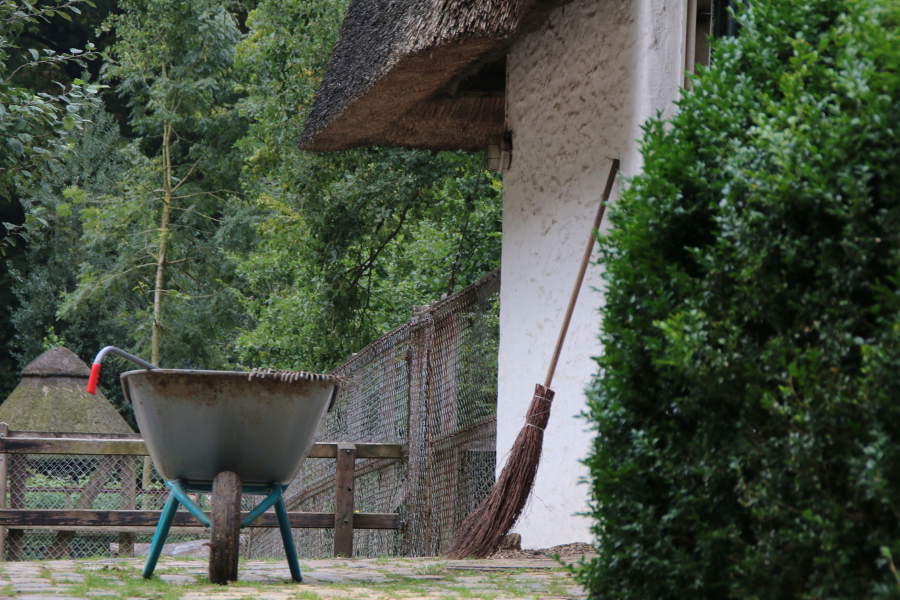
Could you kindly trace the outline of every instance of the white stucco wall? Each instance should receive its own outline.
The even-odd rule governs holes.
[[[670,110],[682,79],[685,12],[684,0],[576,0],[556,10],[542,28],[518,40],[508,56],[507,121],[513,135],[512,163],[504,176],[504,189],[498,423],[498,472],[523,422],[536,383],[543,380],[609,167],[611,157],[620,157],[624,174],[634,174],[641,166],[637,143],[641,123],[659,109]],[[588,488],[578,481],[588,474],[580,462],[587,454],[592,438],[585,421],[577,416],[585,409],[585,389],[596,367],[591,358],[600,353],[598,309],[602,302],[600,268],[592,267],[588,272],[552,386],[556,394],[544,442],[544,452],[529,505],[513,530],[523,535],[523,547],[543,547],[591,539],[588,519],[574,515],[587,509]]]

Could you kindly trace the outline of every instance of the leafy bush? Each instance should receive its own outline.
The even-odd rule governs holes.
[[[738,15],[741,35],[716,43],[713,66],[699,75],[670,122],[653,121],[644,128],[644,174],[633,179],[613,215],[615,229],[603,243],[608,287],[602,338],[606,349],[589,396],[589,416],[598,433],[589,459],[598,556],[577,573],[594,597],[608,600],[678,598],[839,598],[900,597],[900,239],[900,147],[897,128],[900,111],[900,4],[893,0],[756,0]]]

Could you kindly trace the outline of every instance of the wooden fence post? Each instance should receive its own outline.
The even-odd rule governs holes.
[[[7,456],[9,503],[9,508],[25,508],[25,503],[26,482],[28,475],[27,455],[19,455]],[[20,529],[8,529],[6,537],[6,553],[9,560],[24,560],[24,531]]]
[[[403,493],[404,530],[401,535],[401,554],[409,556],[430,555],[431,502],[428,481],[429,472],[427,460],[428,450],[428,390],[430,353],[433,337],[433,322],[428,311],[419,311],[410,330],[407,369],[407,436],[408,452],[406,484]]]
[[[0,453],[0,508],[7,508],[7,492],[8,470],[8,455],[5,453]],[[5,552],[7,527],[0,527],[0,561],[5,560]],[[0,438],[6,437],[9,431],[8,423],[0,423]]]
[[[352,557],[353,553],[354,488],[354,475],[357,450],[355,444],[343,443],[338,443],[336,466],[336,479],[335,483],[336,493],[335,504],[334,555],[341,557]]]
[[[121,489],[120,505],[120,509],[133,510],[136,508],[136,476],[135,467],[136,458],[129,456],[119,457],[120,491]],[[134,543],[135,537],[133,533],[124,532],[119,534],[119,557],[134,557]]]

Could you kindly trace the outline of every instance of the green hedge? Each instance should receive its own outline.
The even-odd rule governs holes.
[[[900,41],[900,3],[896,0],[750,0],[738,17],[742,33],[715,45],[713,66],[699,75],[672,120],[647,124],[643,143],[644,173],[631,181],[612,217],[616,228],[602,244],[608,288],[602,335],[605,352],[589,394],[589,417],[598,434],[589,460],[598,557],[576,573],[595,599],[842,598],[900,597],[900,256]]]

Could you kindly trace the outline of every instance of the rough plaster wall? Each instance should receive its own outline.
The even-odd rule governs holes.
[[[620,157],[625,174],[637,172],[640,159],[636,142],[643,119],[673,102],[681,79],[684,3],[677,0],[577,0],[556,10],[543,28],[518,40],[509,57],[507,121],[513,133],[512,164],[504,176],[504,194],[498,430],[498,470],[502,465],[522,422],[535,384],[543,380],[609,167],[609,158]],[[585,409],[585,389],[596,367],[591,358],[601,352],[598,337],[601,269],[593,266],[588,272],[552,386],[556,395],[544,443],[544,453],[529,506],[513,530],[522,534],[524,547],[543,547],[578,541],[590,541],[589,520],[574,515],[587,509],[588,487],[578,481],[587,474],[580,462],[587,454],[592,438],[579,414]]]

